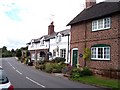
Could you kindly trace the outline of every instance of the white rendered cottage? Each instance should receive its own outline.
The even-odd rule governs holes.
[[[37,39],[32,39],[30,43],[27,43],[28,47],[28,49],[30,52],[31,56],[31,60],[43,60],[47,59],[51,60],[55,58],[56,57],[62,57],[66,59],[65,63],[70,63],[70,30],[68,29],[58,32],[54,32],[54,28],[53,21],[48,27],[48,35],[45,35]]]

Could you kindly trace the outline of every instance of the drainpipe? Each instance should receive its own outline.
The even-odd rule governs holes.
[[[50,53],[50,38],[49,41],[49,48],[48,52]],[[48,55],[48,59],[49,61],[49,57]]]
[[[85,20],[84,24],[85,22],[85,50],[87,46],[86,44],[86,40],[87,34],[86,36],[87,30],[87,22]],[[86,58],[84,62],[84,68],[86,65]]]
[[[69,59],[69,37],[70,35],[68,33],[68,50],[67,59],[67,63]]]
[[[37,65],[37,57],[36,48],[35,51],[35,65]]]

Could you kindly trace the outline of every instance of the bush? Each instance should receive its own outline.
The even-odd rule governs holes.
[[[85,67],[81,70],[80,68],[73,68],[71,72],[71,78],[77,78],[85,76],[91,76],[92,74],[92,72],[89,68]]]
[[[82,71],[78,68],[73,68],[71,72],[71,78],[79,78],[80,76],[80,72]]]
[[[45,70],[45,64],[41,64],[43,65],[36,65],[35,67],[36,69]]]
[[[91,70],[87,67],[84,67],[82,71],[80,72],[80,76],[91,76],[93,74]]]
[[[64,58],[60,57],[56,57],[56,58],[51,61],[51,62],[60,63],[61,62],[63,63],[67,60]]]
[[[53,68],[52,72],[55,73],[61,73],[62,71],[63,66],[61,64],[55,63],[53,64]]]
[[[38,62],[37,60],[38,64],[41,64],[39,65],[44,64],[45,64],[45,61],[43,61],[39,60]]]
[[[45,71],[49,73],[51,73],[53,68],[53,64],[51,63],[46,63],[45,66]]]

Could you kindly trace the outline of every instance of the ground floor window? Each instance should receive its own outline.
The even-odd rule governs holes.
[[[31,56],[31,60],[35,60],[35,57],[36,59],[34,52]]]
[[[110,60],[110,46],[108,45],[102,44],[98,44],[100,45],[95,45],[91,47],[91,59],[92,59],[95,60],[93,59],[98,60]]]
[[[56,56],[56,52],[57,51],[53,50],[53,56]]]
[[[37,60],[41,59],[40,58],[40,53],[37,53]]]
[[[60,49],[60,57],[66,58],[66,49]]]

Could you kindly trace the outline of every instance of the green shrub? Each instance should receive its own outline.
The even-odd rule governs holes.
[[[40,60],[36,62],[38,62],[38,64],[45,64],[45,61]]]
[[[61,73],[63,66],[61,64],[55,63],[53,64],[53,68],[52,72],[55,73]]]
[[[51,61],[51,62],[60,63],[61,62],[63,63],[67,60],[64,58],[60,57],[56,57],[56,58]]]
[[[51,63],[46,63],[45,66],[45,71],[49,73],[51,73],[53,68],[53,64]]]
[[[92,75],[92,71],[87,67],[85,67],[81,70],[80,68],[73,68],[71,72],[71,78],[77,78],[85,76],[91,76]]]
[[[41,65],[40,64],[40,68],[39,66],[40,70],[45,70],[45,64]]]
[[[43,65],[36,65],[35,68],[37,69],[44,70],[45,68],[45,64],[41,64]]]
[[[39,69],[39,65],[36,65],[35,68],[38,69]]]
[[[82,71],[78,68],[73,68],[71,72],[71,78],[79,78],[80,76],[80,72]]]
[[[93,74],[91,70],[87,67],[84,67],[82,71],[81,69],[80,76],[91,76]]]

